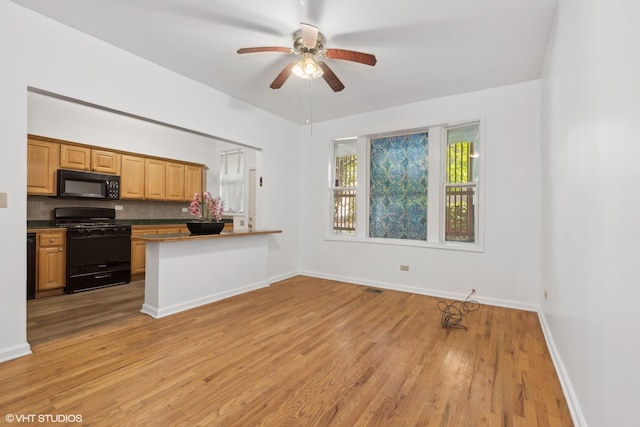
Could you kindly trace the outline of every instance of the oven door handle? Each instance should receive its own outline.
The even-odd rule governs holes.
[[[99,279],[111,277],[113,275],[110,273],[105,273],[107,274],[102,274],[94,276],[95,279]]]

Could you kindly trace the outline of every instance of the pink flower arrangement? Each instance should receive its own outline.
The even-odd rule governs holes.
[[[190,204],[189,210],[191,215],[196,216],[206,221],[214,221],[218,222],[221,221],[224,210],[224,201],[219,197],[212,197],[209,192],[205,192],[200,197],[200,193],[195,193],[195,194]]]

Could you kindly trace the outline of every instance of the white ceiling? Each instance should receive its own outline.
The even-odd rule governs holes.
[[[17,3],[65,24],[288,120],[302,124],[310,117],[315,122],[422,100],[532,80],[540,77],[546,45],[558,0],[323,0],[12,0]],[[321,78],[311,83],[291,76],[280,90],[269,89],[269,85],[282,68],[293,60],[294,55],[278,53],[236,54],[238,48],[260,46],[292,46],[292,35],[302,22],[318,26],[326,38],[325,47],[355,50],[374,54],[379,62],[375,67],[333,59],[325,60],[347,88],[335,94]]]

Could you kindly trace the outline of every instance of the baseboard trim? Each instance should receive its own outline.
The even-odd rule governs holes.
[[[549,352],[566,399],[575,427],[587,427],[586,421],[573,387],[570,378],[557,348],[550,329],[543,312],[538,309],[538,315],[541,326]]]
[[[265,281],[214,294],[205,297],[183,302],[162,308],[155,307],[148,304],[144,303],[142,307],[141,312],[157,319],[161,318],[184,311],[234,296],[262,288],[269,286],[269,284]]]
[[[464,300],[468,294],[464,294],[449,292],[433,289],[428,289],[371,280],[366,280],[350,277],[332,275],[311,271],[302,271],[298,273],[302,275],[354,284],[381,288],[422,295],[455,300]],[[539,306],[515,301],[482,297],[477,295],[472,298],[482,304],[510,308],[518,309],[526,311],[539,312]]]
[[[0,363],[15,359],[32,354],[29,343],[23,343],[25,344],[18,345],[0,350]]]

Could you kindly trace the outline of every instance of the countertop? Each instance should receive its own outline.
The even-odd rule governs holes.
[[[282,233],[282,230],[257,230],[255,231],[238,231],[222,232],[218,234],[198,235],[187,233],[159,234],[154,234],[131,236],[131,240],[136,240],[150,242],[167,242],[206,239],[219,238],[241,237],[243,236],[256,235],[273,234]]]

